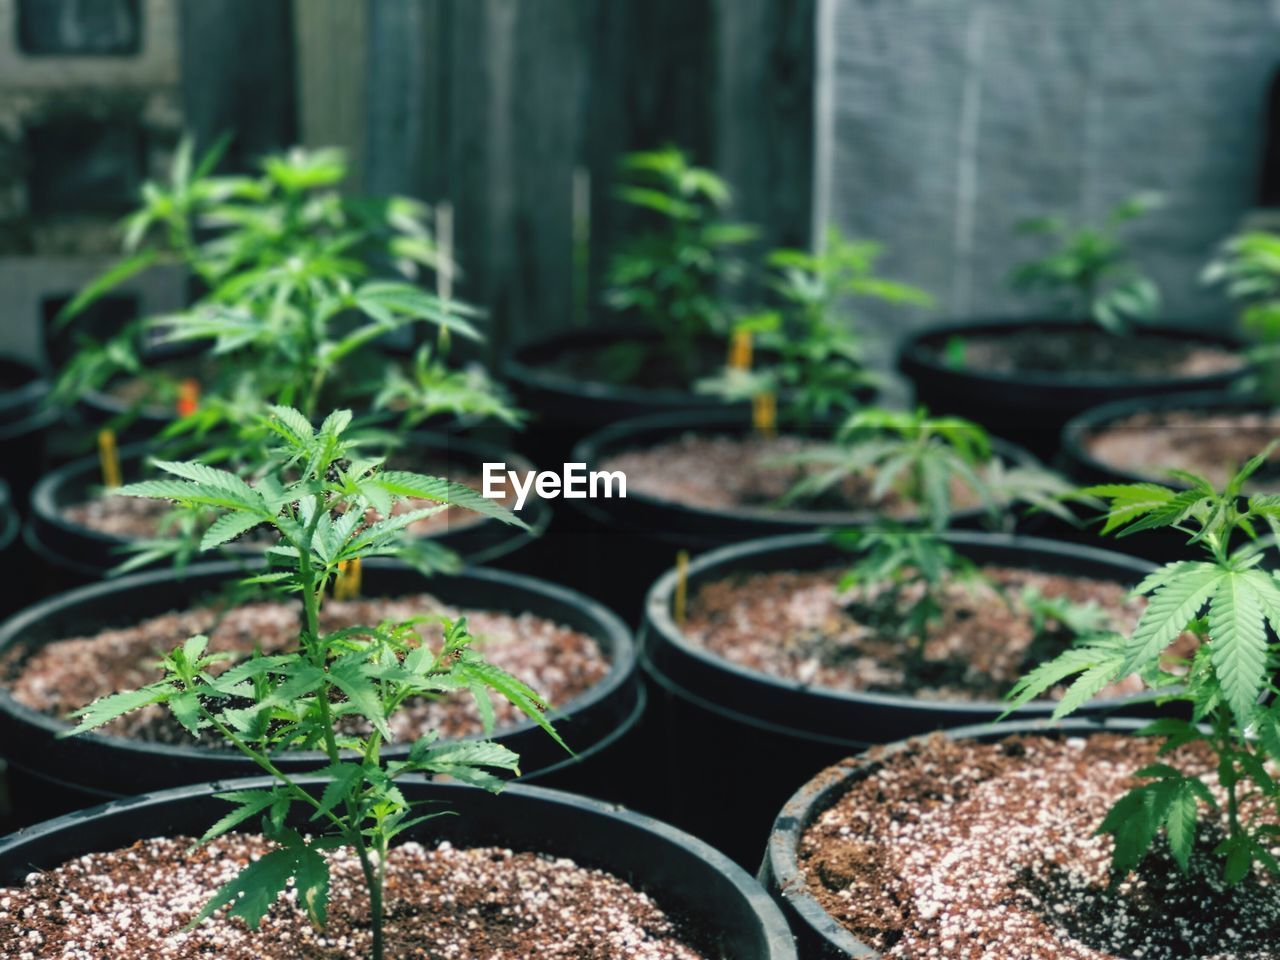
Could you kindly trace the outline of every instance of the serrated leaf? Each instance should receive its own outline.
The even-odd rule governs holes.
[[[1215,591],[1225,572],[1211,564],[1197,564],[1180,571],[1176,577],[1167,580],[1155,590],[1130,639],[1122,669],[1123,674],[1138,672],[1144,669],[1185,630],[1189,622],[1196,617]]]
[[[261,920],[286,888],[289,879],[293,878],[301,865],[295,849],[277,849],[248,864],[238,875],[218,889],[211,898],[185,928],[189,930],[210,917],[223,906],[230,904],[229,915],[241,917],[251,929],[256,930]]]
[[[310,819],[314,820],[320,818],[336,808],[346,797],[350,795],[363,776],[363,769],[359,764],[341,762],[336,765],[330,765],[318,773],[331,778],[323,790],[319,805]]]
[[[269,790],[251,790],[215,794],[216,798],[236,804],[235,808],[216,821],[193,845],[192,849],[203,845],[229,831],[243,822],[267,809],[276,799],[276,794]]]
[[[1187,782],[1181,782],[1172,799],[1165,817],[1166,834],[1169,841],[1170,851],[1183,873],[1187,873],[1191,854],[1194,849],[1197,833],[1198,803],[1195,791]]]
[[[1267,641],[1261,604],[1249,580],[1235,572],[1227,572],[1219,576],[1209,609],[1210,645],[1211,659],[1228,704],[1240,723],[1245,725],[1253,715],[1258,695],[1267,677]]]
[[[63,738],[76,735],[104,725],[130,712],[150,705],[164,702],[179,692],[175,686],[163,682],[134,690],[111,695],[97,700],[85,707],[72,713],[72,717],[79,718],[79,722],[73,729],[59,732],[58,737]]]
[[[384,471],[361,484],[361,489],[371,487],[401,499],[414,498],[455,505],[509,524],[529,529],[527,524],[498,502],[484,497],[470,487],[441,478],[422,475],[404,471]]]
[[[224,544],[259,526],[263,521],[260,515],[242,512],[234,512],[225,514],[217,518],[204,533],[200,545],[200,550],[209,550]]]

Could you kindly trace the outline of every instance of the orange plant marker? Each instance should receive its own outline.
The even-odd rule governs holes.
[[[339,569],[334,588],[334,599],[343,601],[356,599],[360,595],[361,585],[361,562],[359,558],[348,561],[344,561],[339,564]]]
[[[772,393],[767,392],[758,394],[753,397],[752,412],[752,425],[758,434],[768,437],[776,434],[777,415],[776,396]]]
[[[686,618],[687,596],[688,563],[689,559],[688,551],[683,549],[678,551],[676,561],[677,582],[673,602],[673,616],[678,624],[683,624]]]
[[[108,489],[119,488],[122,484],[122,478],[115,431],[108,429],[103,429],[98,432],[97,438],[99,457],[103,486]]]
[[[731,337],[727,364],[731,369],[744,370],[750,369],[752,363],[753,345],[751,332],[747,330],[734,331]]]
[[[201,389],[199,381],[193,378],[186,378],[179,384],[179,392],[176,407],[177,412],[180,417],[186,417],[195,413],[199,405]]]

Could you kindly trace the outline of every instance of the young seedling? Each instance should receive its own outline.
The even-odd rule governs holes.
[[[1114,207],[1100,225],[1074,227],[1058,216],[1028,219],[1018,226],[1022,232],[1045,237],[1056,245],[1046,256],[1021,264],[1009,278],[1013,289],[1046,297],[1054,310],[1067,319],[1091,322],[1116,335],[1125,334],[1133,322],[1149,319],[1160,306],[1159,290],[1153,281],[1135,267],[1120,233],[1123,226],[1157,208],[1161,202],[1157,194],[1138,194]]]
[[[646,221],[641,231],[622,246],[608,265],[606,303],[614,309],[634,317],[662,334],[662,359],[691,379],[696,374],[699,340],[710,335],[726,335],[731,317],[720,286],[739,277],[743,268],[732,252],[757,236],[754,227],[721,219],[732,198],[728,184],[711,170],[693,165],[682,151],[672,146],[657,150],[628,154],[622,161],[623,184],[617,189],[617,197],[641,211]],[[645,360],[644,352],[629,344],[618,347],[607,360],[615,380],[624,382],[634,377]]]
[[[1144,782],[1119,800],[1098,829],[1114,837],[1114,873],[1118,880],[1140,865],[1162,829],[1175,862],[1186,872],[1199,835],[1202,808],[1224,837],[1213,852],[1223,857],[1223,877],[1229,885],[1241,882],[1257,864],[1280,875],[1280,864],[1272,851],[1280,837],[1280,786],[1268,766],[1280,761],[1280,703],[1275,678],[1280,662],[1280,646],[1273,641],[1280,624],[1280,583],[1266,567],[1259,529],[1280,532],[1280,497],[1272,495],[1240,496],[1245,482],[1266,460],[1275,444],[1245,464],[1221,491],[1193,473],[1177,472],[1187,490],[1152,483],[1104,485],[1084,488],[1080,495],[1100,498],[1106,503],[1103,532],[1125,536],[1162,527],[1180,532],[1202,559],[1174,561],[1148,576],[1134,590],[1149,602],[1131,635],[1097,634],[1027,674],[1008,695],[1011,708],[1027,703],[1054,687],[1069,683],[1053,716],[1065,718],[1118,679],[1137,673],[1163,701],[1187,703],[1191,720],[1166,717],[1146,727],[1141,734],[1165,737],[1161,755],[1192,742],[1204,743],[1217,757],[1216,778],[1226,798],[1223,804],[1200,777],[1186,775],[1168,764],[1156,763],[1136,772]],[[1189,629],[1202,639],[1194,654],[1175,671],[1169,648]]]
[[[1259,393],[1269,402],[1280,403],[1280,235],[1264,231],[1250,231],[1228,239],[1201,276],[1205,283],[1220,285],[1230,299],[1239,304],[1241,325],[1256,343],[1249,358],[1255,363],[1260,382]]]
[[[325,924],[329,879],[323,851],[349,846],[358,856],[369,895],[373,958],[383,958],[383,889],[386,858],[392,840],[416,824],[442,813],[410,802],[396,784],[409,773],[440,774],[496,792],[504,782],[494,771],[518,772],[518,756],[495,741],[440,742],[433,732],[419,738],[401,759],[385,759],[382,749],[394,740],[390,718],[410,697],[472,694],[488,731],[495,720],[489,691],[499,693],[563,745],[544,713],[546,707],[528,686],[485,661],[475,652],[465,619],[432,618],[324,631],[319,614],[327,588],[347,565],[373,557],[394,555],[406,527],[439,506],[391,516],[394,503],[410,498],[457,504],[518,525],[516,517],[469,489],[438,478],[384,469],[380,459],[363,458],[345,435],[352,416],[347,410],[331,414],[318,430],[296,409],[276,407],[265,424],[279,444],[252,484],[234,474],[195,462],[159,462],[167,477],[122,487],[121,494],[174,501],[184,507],[216,510],[218,518],[204,533],[202,546],[209,549],[257,528],[273,532],[272,570],[247,579],[298,596],[304,614],[297,649],[277,655],[258,654],[228,667],[226,654],[210,653],[205,636],[191,638],[163,658],[164,678],[143,688],[103,698],[78,712],[79,724],[65,735],[78,735],[150,704],[164,704],[192,736],[215,735],[252,761],[273,779],[268,787],[220,794],[234,806],[199,839],[204,844],[251,818],[261,817],[262,832],[276,846],[216,892],[191,922],[194,927],[224,906],[255,928],[292,878],[302,908],[316,925]],[[308,791],[273,760],[289,749],[321,749],[327,758],[322,792]],[[417,630],[424,623],[444,628],[442,644],[435,650]],[[306,836],[287,821],[295,808],[309,816]],[[388,519],[366,522],[371,508]]]
[[[785,248],[771,252],[766,261],[772,272],[768,282],[780,306],[739,318],[733,332],[751,334],[757,347],[758,360],[752,370],[727,368],[721,375],[698,382],[698,389],[737,403],[765,393],[780,397],[783,410],[805,430],[828,416],[846,415],[858,406],[857,392],[877,379],[865,366],[862,345],[847,301],[857,297],[898,305],[929,305],[933,298],[913,286],[878,277],[874,269],[883,249],[875,242],[848,240],[833,226],[820,253]]]
[[[125,259],[88,285],[61,313],[60,322],[68,322],[125,281],[159,263],[175,264],[189,272],[205,290],[191,308],[172,315],[138,319],[104,344],[86,341],[60,377],[55,396],[67,403],[122,372],[163,380],[142,362],[146,348],[203,344],[212,363],[211,382],[203,384],[197,420],[182,418],[170,433],[234,429],[236,421],[214,422],[223,407],[216,399],[256,397],[298,407],[311,418],[323,402],[369,400],[388,362],[372,345],[408,328],[424,325],[455,336],[479,340],[476,308],[428,292],[414,281],[444,266],[428,225],[431,211],[418,201],[403,197],[353,199],[339,192],[348,169],[338,150],[294,150],[265,158],[258,176],[215,176],[223,143],[195,163],[189,139],[177,149],[167,185],[150,182],[143,187],[143,207],[125,220]],[[372,373],[374,389],[365,388]]]

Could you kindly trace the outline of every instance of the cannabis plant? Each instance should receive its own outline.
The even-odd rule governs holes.
[[[722,218],[732,198],[728,184],[711,170],[693,165],[683,151],[669,146],[662,149],[628,154],[622,160],[622,181],[616,196],[640,212],[640,230],[619,248],[608,267],[605,300],[610,307],[660,332],[662,339],[662,360],[675,366],[689,380],[696,374],[699,340],[710,335],[726,335],[730,325],[730,312],[720,287],[739,278],[743,267],[733,252],[756,236],[756,228]],[[617,347],[607,360],[614,378],[624,382],[634,377],[647,357],[634,343]]]
[[[1161,202],[1158,196],[1143,192],[1114,207],[1099,226],[1074,226],[1057,216],[1033,218],[1019,224],[1021,232],[1044,237],[1055,246],[1044,256],[1018,266],[1009,279],[1014,289],[1042,296],[1067,319],[1093,322],[1113,334],[1124,334],[1133,322],[1150,319],[1160,305],[1159,290],[1153,281],[1134,266],[1121,234],[1121,228],[1156,208]]]
[[[1227,240],[1202,274],[1204,282],[1221,286],[1229,298],[1239,304],[1242,329],[1257,343],[1250,355],[1257,365],[1261,395],[1270,402],[1280,402],[1280,235],[1265,231],[1247,231]]]
[[[192,637],[163,657],[163,678],[140,689],[103,698],[80,711],[75,736],[149,704],[163,704],[192,736],[215,736],[240,752],[272,778],[268,787],[219,794],[233,806],[198,841],[204,844],[256,816],[275,847],[218,890],[191,922],[195,926],[224,906],[255,928],[291,879],[300,905],[316,925],[325,924],[329,879],[324,851],[346,846],[357,853],[369,895],[374,959],[383,958],[383,884],[389,845],[403,831],[442,812],[411,803],[396,784],[408,774],[440,774],[496,792],[504,783],[496,771],[518,772],[518,756],[494,741],[441,742],[433,732],[421,737],[398,760],[384,757],[384,748],[395,740],[389,718],[411,697],[467,693],[474,697],[488,731],[495,719],[489,691],[499,693],[560,743],[538,696],[528,686],[480,658],[464,619],[432,618],[324,630],[319,617],[326,590],[344,571],[370,557],[393,555],[406,528],[440,506],[392,514],[394,504],[412,498],[460,505],[513,524],[521,521],[470,489],[438,478],[385,469],[379,458],[364,458],[347,437],[350,411],[331,413],[317,430],[296,408],[275,407],[264,424],[278,444],[251,484],[238,475],[196,462],[160,462],[167,477],[124,486],[120,494],[174,501],[186,507],[217,510],[218,518],[204,533],[203,546],[211,548],[254,530],[272,533],[271,569],[247,580],[293,594],[300,600],[303,617],[297,649],[273,655],[256,654],[228,667],[226,654],[210,653],[205,636]],[[276,765],[274,757],[290,749],[321,750],[326,758],[323,791],[309,791]],[[425,624],[443,628],[442,644],[435,649],[418,630]],[[307,835],[287,823],[294,809],[308,817]],[[386,518],[369,523],[370,510]]]
[[[771,271],[768,284],[780,305],[738,319],[733,331],[753,336],[757,359],[752,369],[727,368],[720,376],[699,382],[699,391],[718,394],[730,401],[744,401],[763,393],[775,394],[791,420],[806,428],[827,417],[847,414],[860,405],[856,393],[876,380],[864,365],[863,349],[849,300],[860,298],[901,305],[927,305],[933,301],[927,293],[911,286],[877,276],[874,269],[883,249],[876,242],[847,240],[835,226],[828,231],[823,248],[817,253],[793,249],[775,250],[765,260]]]
[[[403,197],[348,197],[339,191],[348,171],[339,151],[297,149],[265,158],[256,176],[215,176],[223,145],[218,144],[196,163],[189,139],[177,148],[167,184],[148,182],[143,189],[143,206],[124,221],[125,258],[87,286],[62,312],[59,322],[69,322],[124,281],[157,264],[173,264],[189,272],[202,292],[191,308],[169,315],[138,319],[105,343],[85,342],[60,378],[56,394],[65,403],[122,372],[162,379],[142,362],[147,350],[200,345],[210,359],[202,397],[246,394],[293,406],[314,417],[322,402],[368,400],[369,392],[352,391],[392,365],[373,345],[419,327],[477,340],[476,309],[428,292],[415,281],[444,266],[428,224],[431,211],[418,201]]]
[[[808,470],[787,494],[789,500],[810,499],[851,480],[860,479],[869,484],[869,500],[878,504],[891,494],[901,503],[912,508],[916,518],[903,522],[881,516],[862,528],[837,532],[833,540],[857,555],[840,586],[874,586],[872,607],[864,614],[902,634],[917,662],[922,658],[928,632],[943,616],[948,591],[955,585],[971,589],[984,585],[1011,602],[972,562],[948,543],[944,536],[955,514],[953,490],[968,489],[984,509],[991,527],[1008,519],[1015,503],[1039,505],[1061,516],[1070,515],[1056,499],[1069,488],[1056,475],[1035,466],[1006,466],[992,454],[990,438],[979,425],[959,418],[933,418],[922,409],[911,413],[868,408],[852,415],[840,430],[835,443],[798,454],[789,461]]]
[[[1118,800],[1099,828],[1114,838],[1114,868],[1117,879],[1139,866],[1162,829],[1172,856],[1185,873],[1199,835],[1202,813],[1223,837],[1214,852],[1223,858],[1223,877],[1232,885],[1246,878],[1255,863],[1278,875],[1280,864],[1272,851],[1280,837],[1280,788],[1272,771],[1280,758],[1280,704],[1275,679],[1280,663],[1280,586],[1275,571],[1267,570],[1259,531],[1280,532],[1280,496],[1240,496],[1244,483],[1267,460],[1271,447],[1244,465],[1221,491],[1193,473],[1177,472],[1187,490],[1152,483],[1100,485],[1080,491],[1106,503],[1103,532],[1125,536],[1157,528],[1180,532],[1200,558],[1172,561],[1144,579],[1134,590],[1149,601],[1131,636],[1098,633],[1029,673],[1010,691],[1010,705],[1019,706],[1062,684],[1068,686],[1053,716],[1066,717],[1118,679],[1137,673],[1163,701],[1186,703],[1190,719],[1166,717],[1144,728],[1142,734],[1165,737],[1161,755],[1191,742],[1204,744],[1217,757],[1216,778],[1225,800],[1214,793],[1204,779],[1158,762],[1135,772],[1143,782]],[[1201,640],[1191,656],[1178,659],[1169,648],[1189,631]]]

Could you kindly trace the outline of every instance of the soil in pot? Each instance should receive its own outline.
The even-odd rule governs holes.
[[[301,610],[297,604],[267,600],[224,609],[212,604],[155,616],[128,627],[52,641],[31,652],[17,647],[4,657],[2,681],[18,702],[59,719],[102,696],[139,687],[157,680],[156,658],[194,634],[208,633],[211,651],[232,653],[233,659],[213,667],[218,672],[257,651],[269,654],[296,646]],[[322,610],[322,627],[327,630],[428,616],[465,616],[487,660],[528,683],[551,705],[559,706],[585,693],[608,673],[609,662],[592,637],[531,614],[514,615],[482,610],[458,610],[425,593],[388,599],[328,600]],[[407,704],[391,721],[398,740],[410,741],[433,729],[450,738],[482,733],[481,719],[470,696],[436,699],[422,698]],[[152,706],[113,721],[103,732],[156,743],[189,744],[193,741],[166,709]],[[498,726],[521,720],[511,705],[498,696],[493,704]],[[416,628],[426,643],[437,644],[441,627],[424,622]]]
[[[1041,329],[1033,326],[995,334],[973,333],[961,335],[962,361],[955,366],[983,372],[1004,374],[1033,373],[1090,378],[1114,378],[1155,379],[1204,377],[1240,369],[1241,362],[1238,353],[1217,345],[1135,334],[1118,336],[1092,326],[1082,326],[1078,329]],[[944,343],[924,346],[936,362],[953,365],[953,356]]]
[[[1141,475],[1165,482],[1168,470],[1178,469],[1203,475],[1219,488],[1225,485],[1239,465],[1253,457],[1280,436],[1280,413],[1253,409],[1221,410],[1186,408],[1137,412],[1105,423],[1085,433],[1079,440],[1087,454],[1100,463],[1125,473]],[[1246,492],[1280,492],[1280,453],[1274,453],[1271,463],[1254,475],[1246,485]]]
[[[1146,603],[1117,582],[1012,567],[988,566],[980,568],[984,581],[952,584],[941,598],[942,615],[930,625],[923,650],[917,650],[915,638],[902,635],[897,629],[924,595],[921,585],[913,584],[887,603],[885,584],[839,587],[847,566],[817,570],[744,573],[700,585],[691,599],[683,633],[689,642],[734,665],[810,686],[837,690],[885,692],[938,701],[998,701],[1030,667],[1055,655],[1072,643],[1073,635],[1055,621],[1038,630],[1021,592],[1031,589],[1046,599],[1061,599],[1096,609],[1100,628],[1127,632],[1135,625]],[[1107,689],[1101,696],[1122,696],[1142,691],[1140,679],[1131,676]]]
[[[733,435],[688,432],[654,445],[627,450],[602,458],[599,469],[625,472],[629,494],[638,493],[661,500],[711,511],[755,510],[776,513],[781,499],[803,477],[823,471],[822,465],[798,466],[781,461],[820,448],[820,442],[794,435],[763,436],[747,433]],[[901,519],[911,517],[912,506],[890,494],[877,500],[870,495],[875,477],[864,475],[850,478],[820,498],[793,504],[790,509],[799,512],[876,512]],[[958,480],[951,487],[956,510],[973,509],[981,504],[977,493]]]
[[[1160,741],[1097,732],[1089,737],[1016,736],[995,744],[933,736],[884,755],[873,750],[850,778],[847,791],[806,826],[797,849],[800,874],[809,893],[845,928],[888,958],[980,957],[992,960],[1077,960],[1208,958],[1215,960],[1271,960],[1280,955],[1280,884],[1258,871],[1235,888],[1222,883],[1220,861],[1210,853],[1221,838],[1220,828],[1203,818],[1190,876],[1183,876],[1161,839],[1140,868],[1116,886],[1108,884],[1112,839],[1095,833],[1111,805],[1138,782],[1132,772],[1155,759]],[[1196,744],[1159,758],[1189,774],[1204,775],[1224,806],[1226,793],[1216,786],[1213,755]],[[1249,813],[1275,818],[1254,801]],[[850,769],[839,766],[821,777],[848,775]]]
[[[0,891],[0,942],[17,951],[13,956],[97,957],[107,948],[115,959],[194,960],[214,955],[225,960],[283,960],[301,957],[357,958],[369,955],[368,900],[357,858],[346,848],[325,854],[330,866],[329,919],[324,931],[314,930],[292,895],[277,901],[254,934],[239,920],[220,915],[188,932],[179,932],[205,901],[247,863],[273,847],[257,835],[233,834],[188,854],[193,838],[156,838],[117,851],[85,855],[58,868],[31,875],[27,885]],[[701,960],[706,955],[690,945],[698,934],[663,911],[650,897],[605,870],[581,868],[570,859],[494,847],[456,848],[447,841],[430,847],[412,841],[393,848],[387,860],[385,949],[388,957],[507,957],[632,960]]]

